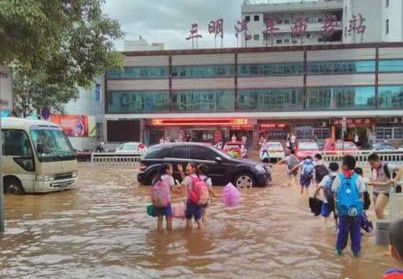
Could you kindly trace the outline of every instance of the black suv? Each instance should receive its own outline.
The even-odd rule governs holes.
[[[174,179],[180,179],[176,165],[181,164],[185,165],[189,162],[194,162],[197,164],[204,164],[208,166],[209,170],[209,175],[212,179],[213,185],[226,185],[229,181],[238,187],[242,187],[265,186],[271,179],[271,171],[269,167],[250,160],[240,159],[234,159],[222,152],[209,145],[198,143],[169,143],[165,144],[161,144],[150,147],[141,161],[140,170],[138,176],[138,180],[141,184],[150,185],[158,170],[161,164],[166,163],[171,163],[174,167]]]

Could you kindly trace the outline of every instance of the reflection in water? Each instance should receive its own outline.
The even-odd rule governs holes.
[[[363,237],[363,256],[359,259],[353,259],[349,250],[344,257],[336,257],[334,249],[335,237],[335,227],[325,228],[323,221],[310,214],[305,202],[300,200],[297,189],[279,186],[284,179],[275,175],[274,187],[243,190],[241,206],[235,209],[225,209],[220,201],[215,201],[209,209],[208,223],[203,230],[186,231],[184,221],[174,219],[174,232],[156,233],[156,220],[146,215],[145,208],[149,200],[149,187],[137,186],[135,170],[102,169],[81,167],[80,190],[44,195],[6,196],[7,231],[0,243],[0,278],[38,277],[47,278],[145,278],[201,278],[205,277],[226,278],[379,278],[384,270],[393,265],[392,260],[384,255],[388,249],[374,246],[372,237]],[[274,172],[281,176],[283,172],[278,170]]]

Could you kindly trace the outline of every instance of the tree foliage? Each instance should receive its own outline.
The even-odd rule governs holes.
[[[94,77],[107,71],[112,68],[121,67],[121,58],[119,53],[115,51],[113,42],[123,36],[118,23],[102,14],[102,0],[0,0],[0,64],[11,64],[14,69],[14,91],[17,103],[22,107],[40,109],[46,106],[55,106],[68,101],[77,95],[77,86],[89,86]],[[20,103],[24,100],[29,103]]]

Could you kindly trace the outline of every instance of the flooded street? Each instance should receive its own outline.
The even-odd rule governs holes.
[[[80,166],[80,189],[72,191],[45,195],[6,196],[6,235],[0,242],[0,278],[208,278],[351,278],[355,279],[380,278],[384,270],[394,265],[387,255],[388,249],[374,246],[372,237],[363,237],[362,258],[353,259],[349,247],[344,256],[335,257],[335,229],[329,225],[327,230],[322,219],[311,215],[305,201],[301,200],[297,188],[281,187],[284,182],[283,169],[275,169],[273,187],[243,190],[241,207],[225,210],[221,201],[214,201],[208,211],[209,215],[208,222],[202,231],[194,230],[190,233],[184,229],[184,222],[174,219],[174,232],[156,233],[156,220],[146,215],[146,206],[149,202],[150,187],[137,186],[135,170],[129,169],[120,170]]]

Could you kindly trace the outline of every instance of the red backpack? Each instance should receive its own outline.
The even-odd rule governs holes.
[[[196,175],[192,176],[191,175],[192,183],[192,188],[189,194],[189,200],[196,205],[204,203],[204,204],[208,202],[208,196],[206,199],[206,189],[208,193],[208,188],[205,182],[197,176]]]

